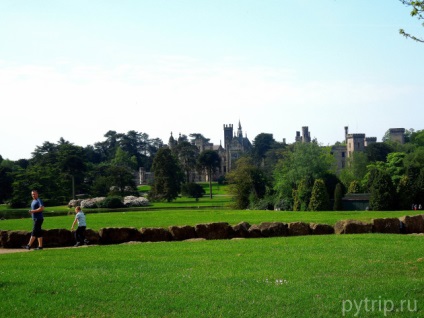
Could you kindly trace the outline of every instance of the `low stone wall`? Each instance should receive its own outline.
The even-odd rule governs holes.
[[[242,238],[258,238],[312,235],[347,234],[376,233],[409,234],[414,233],[424,233],[424,214],[414,216],[405,216],[397,218],[389,218],[373,219],[371,224],[355,220],[341,220],[334,225],[299,222],[286,223],[280,222],[265,222],[255,225],[244,222],[232,226],[225,222],[210,223],[193,226],[171,226],[167,228],[145,228],[137,229],[132,227],[114,228],[103,228],[98,231],[86,229],[86,237],[90,244],[118,244],[135,241],[142,242],[178,241],[197,239],[204,239],[208,240]],[[44,231],[44,247],[66,247],[75,245],[74,233],[65,229],[51,229]],[[28,243],[30,232],[26,231],[0,231],[0,248],[19,248]]]

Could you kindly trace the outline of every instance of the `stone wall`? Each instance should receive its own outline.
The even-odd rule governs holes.
[[[373,219],[371,223],[354,220],[341,220],[334,225],[299,222],[286,223],[280,222],[267,222],[251,225],[245,221],[233,226],[225,222],[208,223],[191,226],[171,226],[167,228],[145,228],[137,229],[133,227],[109,228],[103,228],[98,231],[87,229],[86,236],[90,243],[103,245],[133,242],[149,242],[180,241],[196,239],[203,239],[210,240],[219,239],[280,237],[308,235],[350,234],[375,233],[407,234],[416,233],[424,233],[424,213],[423,215],[407,216],[396,218],[389,218]],[[51,229],[44,231],[44,247],[65,247],[75,245],[75,240],[72,232],[65,229]],[[29,231],[10,231],[0,230],[0,248],[19,248],[28,242],[30,235]]]

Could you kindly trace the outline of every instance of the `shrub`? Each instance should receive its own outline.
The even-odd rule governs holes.
[[[119,208],[124,207],[124,203],[123,202],[122,197],[118,196],[108,196],[102,201],[98,203],[99,207],[104,208],[111,208],[111,209],[115,208]]]
[[[81,208],[95,208],[99,207],[99,203],[100,203],[106,198],[104,197],[99,197],[95,198],[87,199],[81,201]]]
[[[134,207],[147,206],[151,203],[145,198],[143,197],[129,196],[125,196],[124,199],[123,203],[125,207]]]
[[[83,200],[81,199],[72,199],[74,200],[70,200],[68,203],[68,207],[70,208],[74,208],[78,206],[81,206],[81,204]]]
[[[205,194],[205,191],[202,186],[196,183],[186,183],[182,185],[181,190],[183,196],[185,196],[196,199],[196,201]]]
[[[223,175],[222,175],[218,177],[217,181],[219,185],[224,185],[228,184],[228,183],[225,176]]]
[[[273,210],[275,209],[274,205],[275,199],[273,196],[267,196],[255,202],[252,202],[250,207],[251,207],[252,210]]]
[[[363,192],[362,186],[361,186],[360,182],[359,182],[355,180],[351,182],[348,189],[348,193],[359,193]]]
[[[22,208],[27,207],[30,205],[27,202],[19,201],[12,200],[9,204],[10,208],[14,208],[12,209],[18,208]]]

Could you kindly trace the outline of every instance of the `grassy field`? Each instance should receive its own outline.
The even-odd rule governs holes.
[[[99,213],[86,213],[87,227],[96,230],[105,227],[133,227],[137,228],[148,227],[162,227],[188,225],[194,225],[202,223],[221,222],[228,222],[231,226],[243,221],[253,224],[258,224],[262,222],[283,222],[287,223],[300,221],[307,222],[321,223],[333,225],[340,220],[352,219],[370,222],[374,218],[401,217],[399,216],[422,214],[423,211],[367,211],[357,212],[353,211],[339,212],[332,211],[326,212],[299,212],[277,211],[247,210],[209,209],[160,209],[152,211]],[[29,215],[25,218],[21,219],[10,219],[0,221],[0,230],[30,230],[32,226],[32,222]],[[64,228],[69,229],[75,214],[69,214],[64,216],[46,217],[43,225],[43,229]]]
[[[10,254],[0,254],[0,317],[21,317],[26,316],[49,317],[384,317],[424,317],[424,236],[367,234],[363,235],[337,235],[185,242],[140,243],[76,248],[61,248]],[[392,211],[300,212],[233,210],[222,208],[204,208],[219,200],[224,206],[230,199],[222,194],[211,199],[202,198],[203,207],[194,205],[192,199],[181,198],[171,204],[155,206],[153,210],[137,211],[129,210],[109,213],[87,212],[88,227],[97,230],[103,227],[167,227],[173,225],[193,225],[212,222],[227,222],[233,225],[243,221],[255,224],[267,221],[293,222],[297,221],[323,223],[334,225],[338,220],[353,219],[369,222],[374,218],[399,217],[405,215],[422,214],[422,211]],[[56,209],[64,215],[69,209],[65,207],[48,207],[43,229],[70,228],[74,215],[52,216]],[[33,224],[27,215],[24,219],[0,220],[0,230],[30,230]]]
[[[0,287],[2,298],[0,306],[1,317],[22,317],[26,316],[47,317],[344,317],[423,317],[424,311],[424,237],[409,235],[337,235],[235,240],[127,244],[111,246],[90,246],[85,248],[53,249],[0,255]]]
[[[216,183],[212,183],[213,195],[212,200],[209,196],[209,183],[199,183],[202,185],[206,192],[205,196],[196,201],[194,198],[180,197],[171,202],[151,202],[148,207],[133,208],[133,210],[143,211],[148,210],[164,209],[197,208],[227,208],[232,199],[227,193],[227,185],[219,185]],[[24,218],[28,216],[28,209],[31,201],[29,198],[28,207],[24,208],[14,209],[10,208],[5,204],[0,204],[0,218],[4,218],[8,219],[13,218]],[[46,206],[44,212],[45,216],[52,216],[72,214],[74,210],[65,205],[63,206]],[[103,208],[101,209],[86,209],[86,212],[92,213],[97,212],[101,213],[110,211],[112,210]],[[145,193],[150,190],[150,186],[139,186],[138,189],[141,193]],[[129,209],[116,209],[115,211],[127,210]]]

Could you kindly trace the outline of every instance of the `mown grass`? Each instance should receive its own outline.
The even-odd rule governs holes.
[[[212,182],[212,191],[213,195],[223,195],[228,193],[228,185],[224,184],[219,184],[216,182]],[[198,182],[198,184],[202,186],[202,187],[205,191],[205,195],[208,196],[210,192],[210,186],[208,182]],[[151,190],[151,186],[147,185],[141,185],[137,187],[138,191],[142,192],[143,193],[147,193]]]
[[[243,221],[253,224],[258,224],[262,222],[283,222],[287,223],[300,221],[310,223],[310,222],[334,225],[337,221],[348,219],[360,220],[366,222],[370,222],[375,218],[401,217],[399,216],[422,214],[422,211],[369,211],[357,212],[353,211],[339,212],[327,211],[329,212],[298,212],[276,211],[250,210],[206,209],[169,209],[151,211],[99,213],[86,213],[87,223],[87,227],[96,230],[105,227],[133,227],[137,228],[148,227],[162,227],[166,228],[170,226],[194,225],[202,223],[223,222],[227,222],[232,225],[238,224]],[[74,213],[65,216],[45,217],[43,229],[64,228],[69,228],[74,218]],[[11,219],[0,221],[0,230],[31,230],[32,222],[29,216],[23,219]]]
[[[173,208],[177,209],[184,208],[201,208],[205,207],[214,208],[227,208],[231,202],[232,198],[227,193],[227,185],[219,185],[216,183],[212,183],[213,193],[213,198],[209,197],[209,183],[200,183],[206,190],[207,194],[198,200],[191,198],[181,196],[170,202],[150,202],[149,206],[145,207],[135,208],[131,209],[140,211],[161,209],[165,208],[169,209]],[[14,209],[5,204],[0,204],[0,218],[4,218],[8,219],[15,218],[24,218],[28,216],[28,209],[30,204],[28,202],[28,207]],[[50,206],[46,205],[44,212],[45,216],[53,216],[71,214],[73,213],[74,209],[67,206]],[[87,212],[96,212],[101,213],[106,212],[132,210],[127,208],[117,209],[98,208],[96,209],[86,209]],[[150,186],[144,185],[137,188],[142,193],[150,191]]]
[[[0,255],[0,287],[2,298],[0,309],[2,317],[22,317],[26,316],[47,317],[341,317],[344,313],[346,317],[382,317],[386,314],[391,317],[422,317],[424,302],[424,253],[422,236],[369,234],[371,235],[339,235],[189,242],[146,243],[109,246],[95,246],[73,249],[51,249],[21,253]],[[365,299],[379,301],[381,306],[376,303],[372,312],[369,302],[366,312],[363,303],[359,313],[354,306],[348,313],[347,301],[359,303]],[[392,313],[383,312],[383,301],[392,301],[395,306]],[[399,312],[401,300],[410,300],[410,308],[404,306]]]

